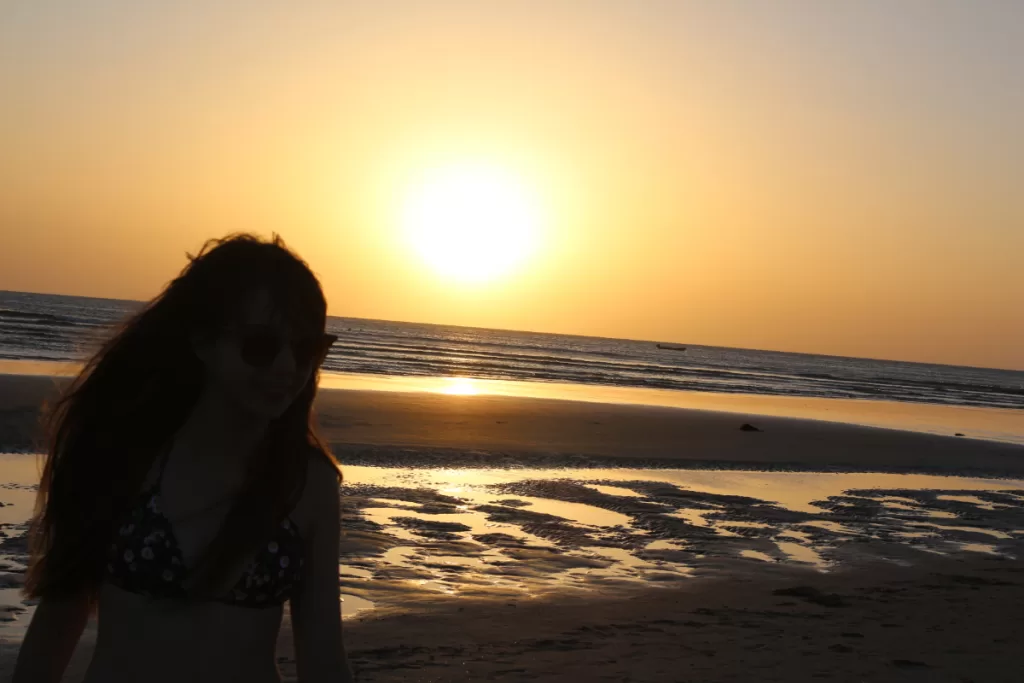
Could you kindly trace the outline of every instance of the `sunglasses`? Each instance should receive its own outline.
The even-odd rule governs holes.
[[[318,335],[294,337],[287,340],[277,328],[267,325],[250,325],[233,328],[229,328],[237,345],[241,359],[247,364],[256,368],[268,367],[274,362],[286,344],[290,346],[295,363],[299,366],[318,365],[325,359],[330,346],[338,339],[336,335],[323,333]]]

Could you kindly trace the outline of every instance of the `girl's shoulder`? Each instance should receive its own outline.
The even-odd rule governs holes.
[[[312,484],[316,488],[317,482],[332,481],[335,487],[341,482],[340,465],[329,452],[325,452],[318,448],[310,446],[306,455],[307,459],[306,489]]]
[[[320,515],[337,509],[340,474],[336,461],[318,449],[311,446],[307,454],[308,461],[304,487],[295,510],[301,528],[305,529],[310,528],[313,520]]]

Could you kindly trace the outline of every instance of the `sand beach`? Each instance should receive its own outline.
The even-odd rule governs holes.
[[[347,646],[360,681],[951,681],[1018,681],[1015,635],[1024,625],[1019,607],[1024,597],[1024,446],[1012,443],[740,412],[504,396],[322,388],[315,406],[323,434],[344,466],[340,568]],[[32,606],[22,603],[16,589],[25,560],[22,534],[34,491],[37,405],[64,380],[42,375],[0,376],[0,511],[3,515],[0,680],[9,675]],[[286,615],[277,660],[284,680],[294,680],[294,658]],[[65,679],[75,681],[85,670],[94,630],[89,626]]]

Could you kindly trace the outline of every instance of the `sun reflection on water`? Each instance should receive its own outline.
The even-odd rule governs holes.
[[[440,393],[451,395],[476,395],[481,393],[476,381],[470,378],[460,377],[443,378],[444,384],[436,391]]]

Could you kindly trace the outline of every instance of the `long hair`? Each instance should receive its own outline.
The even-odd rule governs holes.
[[[204,367],[189,345],[192,333],[211,334],[236,316],[246,295],[263,286],[270,291],[273,304],[295,331],[323,333],[326,321],[326,300],[314,273],[275,233],[269,242],[246,232],[206,241],[197,255],[186,254],[190,263],[154,299],[123,321],[55,400],[43,406],[44,464],[29,533],[30,562],[23,591],[28,597],[87,595],[94,602],[103,579],[107,551],[115,525],[129,511],[159,450],[185,422],[204,387]],[[303,490],[310,455],[321,454],[340,472],[338,464],[318,435],[312,408],[320,371],[315,367],[306,385],[285,412],[269,424],[267,433],[250,462],[243,486],[217,535],[189,576],[191,595],[212,594],[294,505]]]

